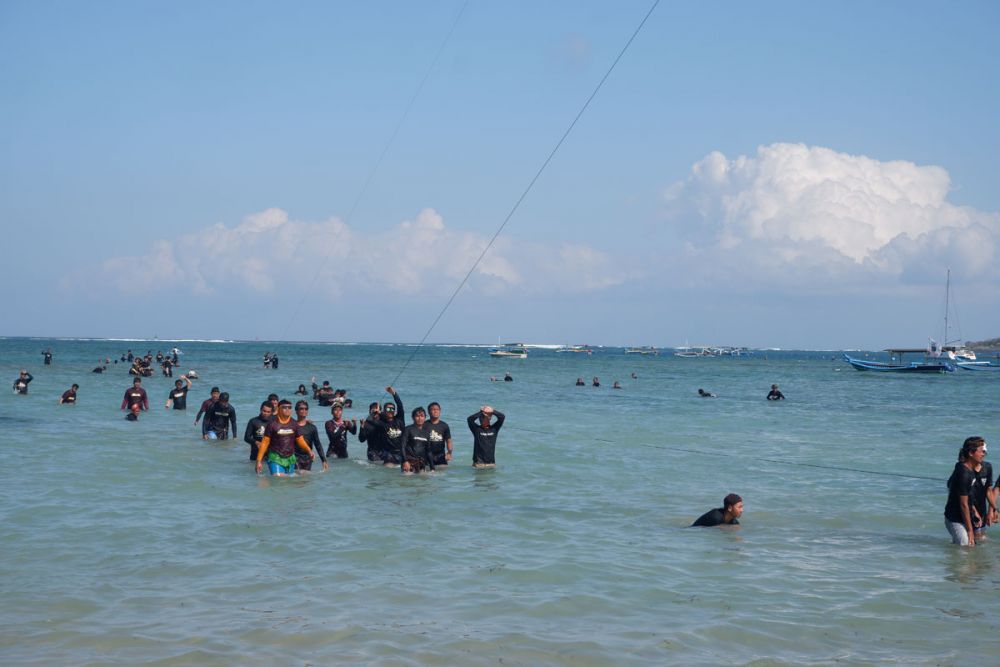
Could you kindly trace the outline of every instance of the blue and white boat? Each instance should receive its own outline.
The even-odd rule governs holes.
[[[890,354],[890,362],[878,362],[854,358],[844,353],[843,358],[857,370],[862,371],[908,373],[943,373],[952,372],[957,369],[957,362],[947,355],[934,356],[926,350],[917,348],[898,348],[884,350]],[[916,361],[904,362],[903,354],[924,354],[923,361]]]

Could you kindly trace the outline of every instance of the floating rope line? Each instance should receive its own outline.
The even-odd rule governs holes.
[[[426,331],[405,362],[391,384],[395,385],[404,372],[461,290],[465,285],[486,254],[491,248],[530,191],[587,109],[658,5],[660,0],[655,0],[650,7],[605,73],[599,81],[574,118],[547,156],[487,244]]]

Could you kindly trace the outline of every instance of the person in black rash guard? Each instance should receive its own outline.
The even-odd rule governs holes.
[[[319,435],[317,427],[313,422],[308,420],[309,405],[306,401],[300,400],[295,404],[296,417],[300,433],[312,450],[316,452],[322,461],[324,471],[328,470],[329,466]],[[297,464],[297,469],[301,471],[311,471],[312,461],[316,455],[296,450]]]
[[[278,356],[275,352],[271,357],[270,362],[272,370],[273,369],[277,369],[279,366],[279,358]]]
[[[70,389],[63,393],[60,399],[59,404],[68,404],[75,405],[77,398],[77,391],[79,387],[77,384],[73,384]]]
[[[480,411],[467,417],[467,424],[474,437],[473,458],[473,466],[477,468],[495,467],[495,448],[498,433],[505,420],[505,415],[489,406],[483,406]],[[491,419],[495,415],[496,421],[491,424]]]
[[[260,443],[263,438],[267,424],[271,421],[273,414],[273,407],[270,401],[261,402],[259,415],[254,417],[248,421],[244,436],[244,441],[250,445],[250,461],[256,461]]]
[[[441,407],[439,403],[433,402],[428,405],[428,410],[430,418],[427,422],[429,445],[435,467],[447,466],[452,459],[453,453],[453,443],[449,425],[440,419]]]
[[[712,527],[726,524],[735,525],[739,525],[739,518],[743,512],[743,501],[741,497],[734,493],[730,493],[724,498],[723,507],[710,510],[701,516],[692,523],[692,527]]]
[[[28,393],[28,384],[33,380],[33,376],[24,369],[23,368],[13,383],[13,389],[16,394],[25,395]]]
[[[47,349],[40,352],[43,356],[43,365],[51,365],[53,355],[52,354],[51,349]]]
[[[975,474],[972,469],[985,458],[985,441],[978,437],[970,437],[965,440],[959,454],[959,459],[947,483],[949,494],[944,511],[945,523],[954,543],[963,546],[975,546],[976,541],[974,529],[978,516],[971,500],[972,492],[975,482]]]
[[[237,420],[235,407],[229,404],[229,395],[226,391],[219,394],[219,400],[214,403],[205,414],[205,419],[203,425],[203,439],[210,439],[225,440],[229,438],[230,424],[234,438],[237,432]]]
[[[714,393],[708,392],[703,389],[704,388],[699,388],[698,391],[698,396],[704,398],[712,398],[716,397]]]
[[[148,397],[145,391],[141,386],[141,379],[137,377],[133,381],[133,386],[125,391],[121,407],[122,410],[131,410],[133,406],[138,405],[142,411],[148,410],[149,406]]]
[[[304,384],[300,384],[296,391],[295,390],[294,395],[299,395],[303,396],[308,395],[308,392]]]
[[[360,442],[367,444],[367,458],[369,462],[382,461],[383,455],[385,448],[385,434],[383,429],[379,427],[380,415],[380,406],[378,402],[372,402],[369,407],[369,414],[368,418],[362,420],[358,437]]]
[[[992,524],[996,509],[996,501],[992,496],[993,474],[991,463],[984,460],[973,466],[974,482],[970,500],[981,522],[978,527],[974,526],[975,536],[977,542],[985,540],[988,527]],[[985,457],[986,451],[985,442],[984,440],[983,453]]]
[[[400,468],[403,473],[419,473],[425,468],[435,471],[434,461],[430,451],[429,435],[430,431],[426,422],[426,413],[422,407],[416,407],[411,414],[412,424],[405,427],[402,437],[402,445],[403,461]]]
[[[332,405],[335,397],[335,391],[330,385],[330,381],[324,381],[322,387],[318,387],[314,380],[312,383],[313,393],[313,397],[317,400],[320,407],[328,407]]]
[[[383,464],[389,467],[401,465],[403,461],[402,438],[405,427],[405,421],[403,404],[398,394],[392,386],[387,386],[385,390],[393,397],[394,403],[387,402],[383,403],[381,419],[377,422],[384,431],[385,443],[385,448],[383,452]]]
[[[182,376],[182,379],[176,380],[174,389],[168,395],[165,406],[166,409],[173,407],[174,410],[186,410],[186,396],[192,385],[191,380],[186,376]]]
[[[219,399],[220,391],[218,387],[212,387],[210,391],[210,397],[203,401],[195,417],[194,424],[197,425],[202,417],[215,402]],[[203,429],[203,435],[204,433],[204,427]]]
[[[770,392],[767,395],[767,400],[772,401],[785,400],[785,396],[781,392],[776,384],[772,384]]]
[[[335,403],[331,408],[332,419],[325,422],[325,430],[328,437],[329,445],[326,453],[327,457],[335,455],[337,458],[344,459],[348,458],[347,433],[357,434],[357,424],[355,419],[347,420],[342,419],[343,407],[340,403]]]

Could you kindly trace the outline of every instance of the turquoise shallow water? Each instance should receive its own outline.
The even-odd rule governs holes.
[[[396,385],[407,409],[438,399],[455,435],[458,465],[432,476],[408,477],[356,461],[335,462],[327,474],[278,481],[253,475],[244,443],[205,444],[191,421],[213,383],[232,393],[242,427],[269,391],[288,396],[312,375],[350,389],[357,418],[401,368],[412,347],[239,343],[180,343],[183,367],[200,371],[185,415],[162,409],[170,379],[145,380],[154,409],[137,423],[125,422],[117,407],[130,380],[121,364],[102,376],[89,373],[99,357],[174,346],[166,342],[0,340],[0,378],[11,383],[22,366],[36,375],[27,398],[0,391],[4,483],[0,488],[0,551],[6,576],[0,579],[0,663],[7,665],[325,665],[894,664],[956,664],[1000,661],[995,610],[1000,588],[1000,539],[968,551],[951,546],[943,525],[944,485],[962,438],[977,433],[994,443],[1000,376],[963,372],[951,376],[899,377],[857,373],[829,353],[783,352],[744,358],[692,359],[636,357],[608,348],[588,357],[533,350],[528,360],[493,360],[479,347],[422,348]],[[494,471],[473,471],[465,417],[486,402],[507,413]],[[744,496],[747,510],[739,530],[685,528],[731,490]],[[58,395],[74,381],[81,385],[79,406],[57,406]],[[789,400],[772,405],[762,399],[772,381],[779,383]],[[281,353],[278,371],[259,368],[265,349]],[[574,378],[598,375],[604,387],[573,387]],[[42,367],[39,349],[52,346],[55,365]],[[717,392],[716,400],[695,397],[698,386]],[[350,455],[363,458],[364,448],[352,438]],[[510,369],[516,382],[489,382]]]

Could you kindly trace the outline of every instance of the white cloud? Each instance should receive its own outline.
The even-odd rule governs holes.
[[[728,280],[799,281],[807,285],[877,280],[915,282],[938,282],[948,265],[969,279],[996,280],[1000,275],[995,267],[1000,245],[1000,216],[947,202],[950,185],[948,171],[936,166],[921,166],[905,161],[882,161],[799,144],[780,143],[759,147],[755,156],[740,156],[731,160],[715,151],[694,165],[688,178],[665,188],[669,224],[682,242],[685,269],[701,280],[708,274]]]
[[[459,283],[488,242],[490,237],[475,233],[449,229],[438,212],[429,208],[381,233],[365,234],[334,218],[319,222],[295,221],[283,210],[274,208],[250,215],[233,227],[218,223],[198,232],[155,242],[148,252],[139,256],[109,258],[85,273],[103,285],[127,295],[148,295],[159,290],[206,296],[238,292],[269,296],[284,290],[304,288],[334,300],[346,297],[383,296],[387,289],[399,296],[449,294]],[[631,274],[617,269],[604,253],[593,248],[572,244],[549,247],[501,236],[475,269],[467,288],[484,294],[500,294],[512,290],[537,294],[599,290],[628,280]],[[63,288],[74,291],[81,283],[78,275],[64,277]]]

